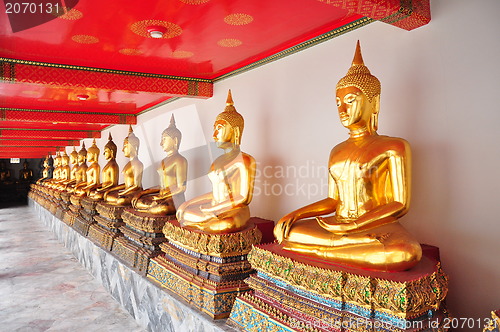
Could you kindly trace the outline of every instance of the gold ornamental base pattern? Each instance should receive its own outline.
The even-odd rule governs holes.
[[[249,290],[249,287],[241,280],[222,283],[217,283],[191,274],[160,256],[150,260],[147,277],[156,282],[170,291],[176,294],[195,307],[204,312],[214,319],[221,319],[229,317],[233,303],[237,296]]]
[[[73,224],[73,228],[79,233],[83,236],[87,237],[89,230],[90,226],[96,222],[92,221],[89,221],[84,218],[83,219],[81,215],[76,217]]]
[[[241,255],[246,255],[251,250],[252,245],[260,243],[262,238],[262,234],[258,228],[252,223],[245,229],[239,232],[226,234],[210,234],[180,227],[178,220],[172,220],[165,223],[163,230],[166,238],[171,242],[198,253],[218,257],[227,257]]]
[[[106,250],[112,251],[114,242],[117,237],[124,236],[120,233],[114,232],[96,223],[89,226],[89,230],[88,237],[96,244]]]
[[[223,262],[217,261],[205,256],[190,254],[175,246],[166,242],[160,245],[161,250],[165,253],[165,258],[179,266],[195,274],[216,282],[219,282],[235,280],[244,280],[253,270],[245,255],[236,256],[227,258]]]
[[[143,276],[146,276],[148,270],[148,266],[151,258],[156,257],[161,251],[153,251],[142,247],[129,241],[124,237],[119,237],[115,239],[113,247],[113,252],[128,266],[132,268],[139,274]]]
[[[312,263],[304,255],[300,256],[283,250],[278,244],[269,244],[254,247],[250,253],[248,259],[254,269],[258,271],[258,276],[272,283],[279,283],[295,290],[302,290],[313,296],[335,301],[364,310],[370,311],[403,319],[410,319],[424,315],[430,310],[438,310],[447,295],[448,289],[448,279],[441,267],[439,260],[424,256],[418,266],[409,271],[394,273],[371,272],[363,270],[347,269],[331,264],[318,262]]]
[[[130,206],[119,206],[108,204],[103,202],[99,202],[96,206],[96,209],[100,216],[107,218],[111,220],[121,219],[121,216],[125,208]]]
[[[149,233],[162,233],[163,228],[166,222],[172,220],[176,220],[175,214],[169,215],[157,215],[136,211],[133,209],[129,208],[124,210],[121,217],[126,224],[138,230]]]

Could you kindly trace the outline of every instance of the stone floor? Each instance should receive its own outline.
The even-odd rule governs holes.
[[[41,331],[109,331],[132,332],[144,331],[136,322],[87,271],[65,247],[57,240],[52,232],[45,227],[28,206],[8,207],[0,207],[0,331],[22,331],[36,332]]]

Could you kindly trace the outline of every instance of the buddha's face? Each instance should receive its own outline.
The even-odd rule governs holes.
[[[103,154],[106,160],[111,160],[113,157],[113,153],[111,149],[107,147],[105,147],[104,150]]]
[[[132,148],[130,143],[129,143],[128,139],[125,139],[122,151],[127,158],[130,157],[131,152]]]
[[[222,120],[218,120],[214,125],[214,129],[213,138],[217,145],[219,147],[223,148],[228,145],[232,143],[233,135],[233,129],[227,122]]]
[[[85,162],[86,160],[86,155],[82,154],[79,154],[78,157],[78,162],[81,164]]]
[[[339,115],[342,125],[350,129],[354,129],[357,127],[361,127],[366,126],[369,122],[372,110],[371,104],[364,93],[355,86],[338,89],[336,93],[336,98]]]
[[[66,166],[68,165],[68,161],[69,161],[67,156],[65,156],[61,158],[61,162],[62,166]]]
[[[161,140],[160,145],[165,152],[172,152],[176,150],[177,146],[176,140],[168,135],[163,135]]]
[[[89,149],[88,153],[87,154],[87,161],[90,162],[95,162],[96,160],[96,153],[92,150]]]
[[[70,156],[70,161],[72,165],[73,163],[73,165],[77,163],[78,161],[78,155],[74,153],[71,153]]]

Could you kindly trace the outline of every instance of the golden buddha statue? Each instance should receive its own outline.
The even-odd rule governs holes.
[[[282,244],[284,249],[300,253],[316,256],[324,259],[357,267],[386,271],[401,271],[411,268],[419,262],[422,252],[420,245],[397,221],[408,211],[410,201],[411,153],[409,144],[404,139],[377,135],[380,94],[380,82],[370,72],[363,62],[358,42],[352,65],[346,76],[339,81],[336,87],[336,98],[341,124],[350,131],[350,138],[331,149],[329,161],[329,197],[289,213],[279,220],[273,231],[278,241]]]
[[[172,115],[169,127],[163,131],[160,144],[168,156],[161,161],[160,166],[157,170],[160,178],[160,188],[150,188],[141,192],[135,196],[132,202],[133,207],[138,211],[161,215],[173,214],[180,205],[185,201],[184,192],[186,188],[187,174],[187,160],[178,151],[182,135],[176,126],[174,116]]]
[[[36,184],[40,184],[46,180],[52,178],[53,168],[52,170],[53,161],[52,157],[49,155],[47,155],[43,162],[43,167],[42,176],[41,178],[37,180]]]
[[[4,183],[11,182],[11,171],[5,166],[5,162],[1,161],[0,162],[0,183]]]
[[[56,152],[56,157],[54,158],[53,165],[54,169],[53,170],[53,176],[51,180],[48,181],[51,182],[56,182],[60,179],[61,165],[61,157],[59,152],[60,151]]]
[[[69,158],[64,149],[59,156],[58,165],[59,163],[59,165],[57,173],[57,179],[54,180],[50,186],[51,188],[59,190],[63,190],[65,187],[70,178],[70,173]]]
[[[68,193],[73,193],[78,186],[84,186],[87,181],[86,176],[86,172],[88,167],[86,163],[87,153],[87,151],[85,147],[85,143],[83,141],[82,146],[82,147],[78,153],[78,166],[74,172],[74,176],[75,176],[73,185],[67,188]]]
[[[85,177],[87,181],[77,184],[73,193],[75,195],[81,197],[87,195],[89,191],[96,189],[100,183],[100,167],[98,161],[100,150],[97,146],[94,138],[93,144],[87,151],[87,161],[91,164],[87,167]]]
[[[104,199],[107,204],[122,206],[130,204],[134,195],[138,194],[142,189],[142,183],[143,165],[137,156],[140,142],[133,132],[132,128],[130,125],[129,135],[125,138],[123,148],[124,155],[129,158],[129,162],[125,166],[122,171],[125,183],[112,188],[104,194]]]
[[[250,218],[250,211],[248,206],[252,199],[256,166],[254,158],[246,153],[241,152],[240,147],[241,138],[244,126],[244,119],[235,109],[230,90],[229,91],[225,110],[217,116],[214,126],[213,137],[218,147],[224,150],[224,154],[216,159],[212,164],[208,175],[212,183],[212,192],[202,195],[184,203],[178,208],[177,219],[182,227],[198,229],[208,233],[229,233],[239,231],[246,227]]]
[[[22,182],[27,182],[31,181],[33,177],[33,173],[32,169],[29,168],[29,164],[26,159],[23,164],[23,168],[19,171],[19,180]]]
[[[102,178],[102,183],[97,187],[93,190],[89,191],[88,197],[94,200],[99,200],[103,198],[105,192],[118,185],[119,173],[119,168],[117,163],[115,159],[116,158],[117,148],[116,144],[112,140],[111,132],[109,135],[108,142],[105,146],[103,154],[105,158],[108,162],[107,163],[102,170],[101,174]]]

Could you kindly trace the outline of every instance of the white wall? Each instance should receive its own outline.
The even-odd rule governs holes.
[[[336,111],[334,96],[335,85],[350,66],[356,41],[360,40],[366,64],[382,83],[382,94],[379,133],[406,138],[413,147],[413,197],[410,212],[401,221],[423,243],[440,246],[443,266],[450,277],[449,308],[455,317],[488,317],[491,310],[500,308],[500,253],[498,245],[500,236],[498,192],[500,188],[499,173],[500,110],[498,104],[500,39],[497,35],[500,30],[500,2],[493,0],[474,1],[464,0],[433,0],[432,5],[432,21],[428,25],[410,32],[382,23],[377,22],[286,58],[217,83],[214,97],[208,100],[184,99],[163,106],[140,116],[135,130],[141,141],[140,159],[145,163],[144,187],[157,185],[155,166],[164,157],[159,145],[161,131],[168,126],[170,115],[173,111],[184,137],[180,147],[188,154],[189,166],[197,180],[188,182],[187,200],[209,190],[208,178],[198,177],[209,164],[207,142],[211,142],[212,126],[216,115],[224,109],[227,90],[232,89],[235,105],[246,121],[241,149],[255,157],[259,164],[260,175],[251,209],[253,215],[276,220],[291,210],[324,197],[326,193],[326,165],[330,149],[347,137],[347,131],[340,124]],[[113,126],[110,130],[119,149],[128,130],[125,126]],[[107,130],[97,144],[102,149],[107,140]],[[119,153],[118,162],[122,168],[126,159]]]

